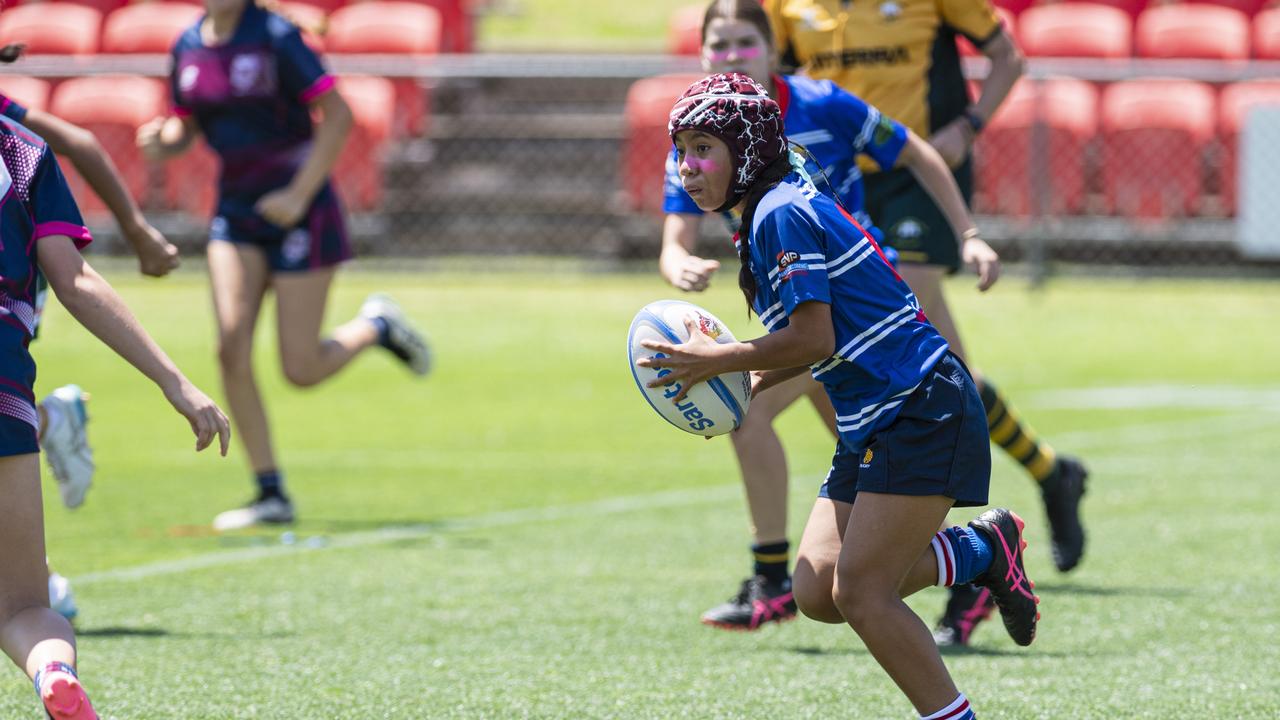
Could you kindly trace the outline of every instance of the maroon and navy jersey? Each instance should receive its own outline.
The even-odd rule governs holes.
[[[229,42],[211,48],[202,42],[199,29],[204,17],[180,36],[172,50],[171,90],[175,114],[194,118],[210,146],[223,161],[220,188],[223,200],[254,201],[263,194],[287,185],[305,160],[313,137],[309,103],[333,88],[334,78],[328,74],[319,57],[304,43],[298,28],[281,16],[262,9],[249,2]]]
[[[33,390],[35,366],[27,348],[35,329],[35,298],[38,274],[36,247],[42,238],[57,235],[69,236],[80,249],[90,242],[91,238],[53,154],[42,139],[20,124],[5,116],[0,118],[0,412],[38,426]]]
[[[27,108],[4,95],[0,93],[0,114],[21,123],[25,122],[27,112]]]

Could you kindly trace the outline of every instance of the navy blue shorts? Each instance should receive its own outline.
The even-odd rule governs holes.
[[[0,414],[0,457],[6,457],[36,453],[40,452],[36,428],[26,421],[4,414]]]
[[[947,353],[934,367],[901,407],[891,426],[873,435],[868,447],[856,449],[839,442],[827,479],[819,491],[820,497],[852,504],[859,491],[916,496],[943,495],[954,499],[957,507],[987,505],[991,466],[990,443],[985,411],[976,386],[966,368],[953,354]]]
[[[316,196],[307,214],[295,228],[286,229],[272,224],[253,211],[251,202],[225,197],[219,202],[218,213],[210,225],[210,240],[252,245],[260,248],[266,255],[272,272],[302,272],[335,266],[353,257],[346,229],[345,219],[338,198],[330,186],[326,185]]]

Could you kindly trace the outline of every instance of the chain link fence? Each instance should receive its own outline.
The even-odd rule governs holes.
[[[507,55],[467,54],[417,59],[393,56],[330,56],[358,122],[334,176],[349,210],[356,249],[365,256],[546,255],[617,259],[657,257],[661,228],[661,175],[666,152],[665,120],[671,101],[698,68],[691,58],[650,55]],[[1226,63],[1171,61],[1031,61],[1029,72],[975,147],[976,192],[973,204],[985,236],[1009,259],[1028,261],[1034,273],[1043,273],[1054,260],[1128,267],[1172,266],[1270,274],[1279,268],[1258,219],[1280,204],[1280,163],[1260,161],[1271,144],[1255,141],[1243,152],[1244,138],[1266,135],[1266,107],[1280,103],[1280,66],[1274,63]],[[217,163],[206,150],[160,166],[143,161],[132,144],[135,126],[164,109],[165,56],[31,57],[0,74],[0,90],[18,101],[41,106],[95,131],[153,222],[189,252],[205,241]],[[109,217],[78,180],[72,184],[101,243],[97,252],[125,253]],[[707,255],[728,255],[727,233],[720,223],[704,223]],[[113,94],[136,113],[103,112]],[[152,78],[151,91],[120,80],[122,76]],[[65,79],[88,77],[102,85],[91,92]],[[985,60],[968,60],[971,77],[982,77]],[[667,83],[636,81],[667,75]]]

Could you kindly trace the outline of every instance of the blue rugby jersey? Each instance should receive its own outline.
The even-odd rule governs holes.
[[[173,47],[170,83],[175,115],[194,117],[210,146],[222,160],[219,213],[252,212],[253,203],[265,193],[286,186],[303,164],[310,149],[313,127],[308,104],[334,87],[334,77],[328,74],[319,57],[305,44],[298,29],[286,19],[248,3],[230,41],[210,48],[202,42],[199,29],[203,18],[181,35]]]
[[[36,246],[41,238],[56,235],[69,236],[80,249],[90,242],[91,238],[53,154],[42,139],[20,124],[5,116],[0,118],[0,413],[38,426],[33,389],[36,368],[27,347],[34,333],[36,322],[35,298],[39,273],[37,263]]]
[[[921,312],[915,296],[881,253],[878,244],[866,234],[835,203],[794,172],[765,195],[756,209],[750,241],[750,268],[759,286],[753,307],[770,333],[788,326],[790,314],[803,302],[815,301],[830,304],[835,334],[835,355],[811,366],[813,377],[823,383],[837,411],[837,427],[842,440],[855,449],[863,449],[871,435],[892,423],[900,406],[948,349],[947,343]]]
[[[865,210],[865,194],[857,158],[861,155],[869,156],[886,170],[895,165],[906,142],[906,129],[871,106],[828,81],[817,81],[801,76],[775,76],[774,83],[788,140],[805,148],[814,159],[806,157],[806,170],[817,183],[824,173],[828,182],[820,189],[835,193],[863,227],[879,236]],[[697,214],[703,213],[683,189],[674,147],[668,156],[664,186],[663,212]]]

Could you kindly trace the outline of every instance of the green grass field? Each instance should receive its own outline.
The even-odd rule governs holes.
[[[673,294],[653,275],[399,275],[350,272],[342,278],[329,315],[335,322],[355,311],[366,292],[388,288],[429,328],[438,347],[438,371],[419,383],[383,355],[369,355],[325,387],[303,392],[283,386],[271,347],[275,323],[264,323],[259,361],[285,469],[301,515],[292,546],[275,530],[216,537],[206,527],[213,515],[249,497],[244,458],[194,455],[185,425],[155,391],[54,307],[36,346],[41,392],[74,380],[93,392],[91,433],[100,472],[84,508],[68,513],[47,481],[50,557],[73,582],[80,602],[81,673],[105,719],[646,718],[910,718],[913,712],[849,629],[801,620],[746,636],[700,627],[699,612],[729,595],[748,568],[746,518],[728,443],[689,437],[660,422],[635,391],[623,356],[626,325],[642,303]],[[1280,715],[1280,546],[1278,477],[1280,284],[1063,279],[1036,293],[1012,278],[984,297],[959,280],[950,287],[974,358],[1055,446],[1082,454],[1094,472],[1086,507],[1091,543],[1083,567],[1065,578],[1052,571],[1037,496],[1015,465],[998,456],[991,497],[1021,510],[1031,524],[1030,569],[1044,598],[1040,637],[1030,649],[1016,648],[997,624],[982,627],[971,650],[947,654],[951,671],[984,718],[1274,718]],[[197,273],[146,283],[120,268],[109,274],[152,332],[200,385],[216,392],[206,285]],[[792,467],[793,536],[796,540],[833,445],[811,410],[800,406],[780,420]],[[11,666],[0,685],[0,718],[39,718],[31,688]],[[699,301],[750,337],[737,291],[724,279]],[[912,600],[931,621],[944,600],[936,589]]]
[[[668,22],[672,13],[679,8],[700,4],[695,0],[647,0],[640,2],[553,0],[508,0],[494,3],[496,9],[481,15],[478,31],[482,48],[489,51],[559,51],[657,52],[666,50]]]

